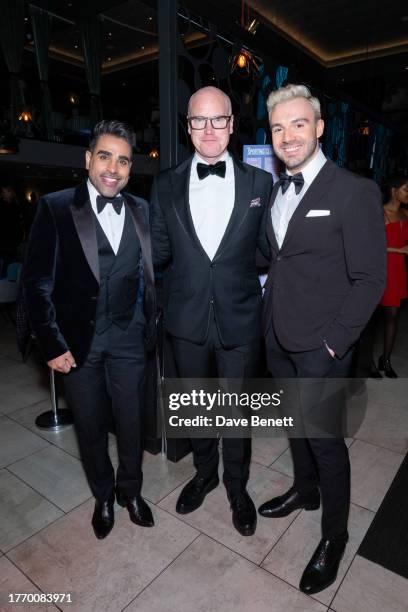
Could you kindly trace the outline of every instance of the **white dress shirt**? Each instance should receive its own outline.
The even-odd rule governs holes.
[[[313,181],[323,166],[327,161],[320,147],[318,153],[301,171],[304,179],[304,185],[301,191],[297,195],[295,192],[295,186],[292,181],[289,186],[284,195],[280,187],[271,210],[272,223],[279,248],[282,246],[290,220],[298,205]],[[290,175],[289,171],[286,172]]]
[[[197,163],[207,163],[196,152],[193,158],[191,168],[189,191],[189,204],[195,230],[199,240],[208,257],[212,260],[215,255],[227,227],[235,203],[235,186],[234,165],[231,157],[227,151],[218,161],[226,161],[226,174],[224,178],[212,174],[201,180],[197,176]]]
[[[96,199],[99,194],[89,179],[88,179],[87,183],[91,205],[99,223],[107,238],[116,256],[117,254],[122,236],[125,218],[125,205],[122,206],[120,214],[118,215],[111,204],[107,203],[102,211],[98,214]]]

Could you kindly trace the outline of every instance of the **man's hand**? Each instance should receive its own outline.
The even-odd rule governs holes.
[[[70,372],[71,368],[75,368],[76,366],[75,360],[72,355],[70,351],[67,352],[47,362],[47,365],[54,370],[66,374]]]

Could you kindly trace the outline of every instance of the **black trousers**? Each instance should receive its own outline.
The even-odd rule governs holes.
[[[132,497],[140,493],[142,485],[142,472],[141,468],[143,447],[142,424],[142,402],[145,372],[144,317],[139,307],[132,321],[125,331],[113,325],[101,334],[95,334],[86,360],[80,368],[72,370],[64,379],[67,400],[72,411],[84,468],[92,493],[98,500],[103,501],[113,495],[115,488],[115,474],[108,452],[108,432],[113,419],[116,431],[119,461],[116,477],[116,486],[127,496]]]
[[[307,491],[319,485],[322,499],[322,537],[326,539],[348,539],[347,527],[350,499],[350,468],[348,451],[343,438],[320,437],[318,438],[290,438],[290,444],[294,465],[294,487],[300,491]],[[342,359],[332,358],[324,345],[315,350],[293,353],[285,350],[279,343],[271,326],[266,337],[266,352],[268,368],[274,378],[348,378],[354,352],[350,349]]]
[[[212,319],[206,341],[201,345],[171,336],[171,341],[178,374],[182,378],[253,378],[259,374],[260,351],[260,340],[247,345],[231,348],[225,348],[222,344],[215,319]],[[224,471],[223,480],[227,490],[231,495],[236,495],[245,489],[249,476],[249,468],[251,456],[251,438],[223,438],[222,448]],[[194,464],[199,475],[207,478],[217,472],[219,463],[218,440],[196,438],[190,440],[193,448]]]

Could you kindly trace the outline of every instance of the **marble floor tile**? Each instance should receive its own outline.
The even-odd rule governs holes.
[[[408,580],[387,570],[381,566],[357,555],[354,560],[331,606],[335,612],[360,612],[364,611],[375,612],[406,612],[408,599]]]
[[[270,467],[279,472],[293,478],[293,462],[291,452],[289,448],[279,456],[277,460],[272,463]],[[353,438],[346,438],[345,442],[348,448],[350,447],[353,442]]]
[[[292,523],[289,528],[263,562],[262,567],[291,584],[297,587],[303,572],[321,538],[321,510],[315,511],[302,511]],[[349,541],[339,569],[338,577],[335,583],[320,593],[316,593],[313,597],[325,605],[329,605],[348,568],[351,563],[364,536],[374,516],[373,512],[352,505],[350,510],[349,527]]]
[[[72,592],[74,603],[60,606],[62,610],[94,612],[117,612],[121,610],[183,551],[197,537],[199,533],[156,507],[152,508],[156,524],[155,528],[142,528],[131,523],[125,509],[116,512],[115,525],[108,537],[102,541],[96,540],[91,527],[93,504],[90,500],[9,553],[11,560],[45,592]]]
[[[36,427],[35,422],[36,417],[52,408],[49,399],[36,404],[16,411],[7,416],[12,419],[28,428],[52,444],[60,448],[75,457],[80,458],[80,453],[75,430],[73,425],[64,428],[57,432],[49,431],[42,429]],[[61,408],[65,407],[64,402],[61,402]]]
[[[287,438],[277,438],[252,437],[252,460],[264,466],[269,467],[288,447],[288,442]]]
[[[47,370],[31,368],[24,364],[15,364],[15,366],[7,367],[0,376],[1,392],[1,397],[0,404],[2,413],[7,414],[23,407],[28,406],[49,397],[50,393],[49,386],[49,379]]]
[[[229,504],[224,486],[220,483],[218,487],[206,496],[203,505],[193,513],[185,515],[178,515],[175,510],[175,505],[182,488],[181,486],[160,502],[159,506],[179,517],[184,521],[250,560],[256,563],[260,563],[278,539],[294,519],[295,515],[273,521],[259,517],[256,533],[250,537],[241,536],[233,526]],[[247,488],[254,502],[256,507],[270,498],[280,494],[290,486],[290,480],[285,476],[258,464],[252,464],[249,482]]]
[[[297,590],[202,534],[146,589],[126,608],[126,612],[157,612],[165,609],[169,612],[246,612],[324,612],[326,607],[301,593]]]
[[[40,594],[41,592],[28,578],[5,557],[0,558],[0,608],[2,612],[12,612],[16,610],[31,612],[56,612],[57,608],[53,604],[27,603],[10,603],[9,594],[23,593]]]
[[[355,434],[355,438],[370,443],[398,452],[405,454],[408,450],[408,411],[407,407],[400,404],[387,406],[374,401],[371,401],[367,407],[366,414],[361,426]]]
[[[398,453],[363,442],[359,440],[355,440],[350,449],[351,477],[351,501],[358,505],[373,511],[377,511],[404,457],[402,454]]]
[[[4,553],[54,521],[64,513],[32,489],[6,470],[0,470],[0,548]]]
[[[177,463],[172,462],[167,460],[166,457],[160,454],[155,455],[145,452],[143,459],[143,496],[154,503],[156,503],[165,497],[181,484],[185,483],[195,474],[195,470],[191,453]]]
[[[42,438],[36,435],[7,417],[3,415],[0,419],[0,468],[8,465],[33,453],[38,450],[48,446],[48,442]]]
[[[289,447],[271,464],[271,468],[293,479],[293,462],[291,452]]]
[[[374,379],[367,379],[367,390],[369,404],[371,401],[379,403],[385,406],[394,406],[408,409],[408,379],[404,378],[392,379],[384,378],[380,380]]]
[[[51,445],[46,448],[32,455],[9,466],[8,469],[42,495],[65,512],[67,512],[90,498],[92,495],[88,485],[82,465],[80,461],[56,447]]]

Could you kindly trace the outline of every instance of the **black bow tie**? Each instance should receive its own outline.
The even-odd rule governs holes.
[[[286,192],[289,187],[291,182],[293,182],[295,187],[295,194],[299,194],[302,189],[304,185],[304,178],[302,173],[297,173],[293,175],[289,175],[286,172],[280,173],[280,184],[282,188],[282,195]]]
[[[218,161],[216,164],[210,165],[202,163],[197,163],[197,173],[200,180],[204,179],[211,174],[214,174],[222,178],[225,178],[226,170],[226,161]]]
[[[98,213],[100,213],[108,203],[111,203],[116,213],[119,215],[121,211],[122,207],[124,203],[124,199],[121,195],[114,198],[109,198],[99,195],[98,195],[96,199],[97,209]]]

